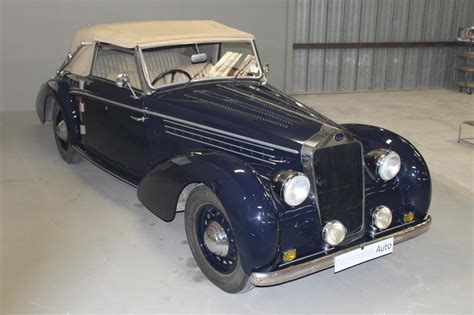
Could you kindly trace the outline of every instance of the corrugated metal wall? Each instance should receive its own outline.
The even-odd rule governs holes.
[[[408,42],[429,41],[452,41],[456,39],[458,28],[474,25],[474,0],[296,0],[296,10],[294,43]],[[411,89],[448,86],[454,79],[455,73],[454,69],[455,53],[464,48],[450,47],[431,47],[427,48],[386,48],[352,49],[293,49],[292,91],[297,93],[380,90]]]

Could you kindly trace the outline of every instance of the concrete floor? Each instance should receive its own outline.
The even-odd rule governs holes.
[[[65,165],[57,154],[50,127],[40,125],[34,112],[2,112],[0,122],[1,288],[0,313],[30,312],[35,313],[95,312],[99,313],[178,312],[213,313],[231,312],[238,313],[402,312],[473,313],[473,195],[474,190],[473,167],[474,147],[456,143],[457,129],[460,121],[474,118],[474,97],[447,90],[430,91],[304,96],[297,97],[338,122],[360,122],[383,126],[403,135],[414,143],[425,157],[430,167],[433,181],[432,229],[420,238],[396,246],[393,254],[336,274],[329,270],[287,284],[269,288],[259,288],[242,295],[228,295],[207,281],[195,264],[186,241],[182,213],[171,223],[163,222],[146,210],[137,200],[135,190],[85,161],[75,166]]]

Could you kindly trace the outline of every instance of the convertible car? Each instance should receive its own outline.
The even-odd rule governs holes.
[[[233,293],[245,291],[255,286],[270,286],[297,279],[334,266],[336,272],[392,252],[395,245],[426,232],[432,222],[428,212],[431,196],[431,183],[428,167],[420,153],[409,141],[383,128],[358,124],[338,124],[268,84],[268,66],[261,66],[253,35],[211,21],[148,21],[90,26],[81,30],[73,38],[70,53],[53,78],[41,86],[36,102],[37,113],[42,123],[51,122],[58,151],[64,161],[74,164],[84,158],[137,189],[138,198],[146,208],[164,221],[172,221],[178,212],[184,212],[185,231],[192,254],[205,276],[224,291]]]

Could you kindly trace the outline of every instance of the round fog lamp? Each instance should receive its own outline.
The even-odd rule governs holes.
[[[385,229],[389,227],[392,221],[392,212],[388,207],[384,206],[378,206],[373,213],[373,225],[379,229],[381,230]]]
[[[336,246],[340,244],[344,239],[346,235],[346,229],[344,225],[340,222],[336,220],[332,220],[334,221],[329,221],[325,226],[323,230],[323,238],[328,245],[332,246]]]

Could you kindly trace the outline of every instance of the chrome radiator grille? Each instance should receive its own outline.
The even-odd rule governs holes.
[[[358,142],[325,147],[316,150],[313,157],[315,181],[319,209],[321,217],[322,223],[332,220],[337,220],[343,223],[346,227],[349,235],[357,232],[361,229],[363,222],[363,177],[362,150]]]

